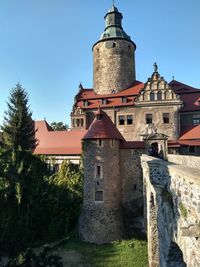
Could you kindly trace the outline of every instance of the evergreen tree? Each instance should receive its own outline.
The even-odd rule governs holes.
[[[5,113],[4,124],[2,128],[3,132],[3,141],[5,145],[9,148],[13,149],[15,151],[19,150],[23,151],[27,151],[31,152],[35,148],[36,144],[35,134],[34,123],[31,117],[32,115],[29,109],[28,102],[28,97],[27,93],[23,87],[18,83],[15,88],[11,89],[8,105],[8,109]]]

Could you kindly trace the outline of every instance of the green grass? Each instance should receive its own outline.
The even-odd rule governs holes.
[[[84,258],[84,263],[89,265],[93,267],[148,267],[147,245],[147,241],[141,240],[137,240],[133,239],[113,242],[109,244],[100,245],[96,245],[83,242],[79,240],[73,239],[68,239],[64,246],[66,251],[72,250],[77,252],[81,254]]]

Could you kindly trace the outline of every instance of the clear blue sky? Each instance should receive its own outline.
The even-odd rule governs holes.
[[[7,109],[6,102],[8,98],[10,89],[14,87],[17,82],[21,83],[23,87],[27,89],[30,99],[30,107],[33,112],[33,118],[39,120],[45,117],[49,122],[56,121],[70,122],[70,113],[72,108],[74,96],[77,92],[80,80],[85,88],[92,88],[92,46],[98,39],[104,28],[104,16],[112,4],[112,0],[0,0],[0,124],[2,124],[4,111]],[[200,88],[200,0],[116,0],[115,4],[123,14],[123,27],[137,45],[136,56],[136,71],[138,80],[145,82],[153,70],[152,64],[156,61],[158,63],[160,74],[170,81],[174,75],[175,79],[192,86]]]

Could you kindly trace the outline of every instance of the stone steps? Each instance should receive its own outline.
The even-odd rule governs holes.
[[[167,267],[186,267],[186,265],[184,261],[183,260],[183,256],[182,252],[176,243],[172,242],[171,247],[170,245],[168,256]]]

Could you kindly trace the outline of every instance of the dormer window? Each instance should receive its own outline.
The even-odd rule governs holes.
[[[121,98],[122,102],[123,103],[127,103],[127,97],[123,97]]]
[[[89,105],[89,104],[88,100],[84,100],[83,103],[84,108],[85,107]]]
[[[102,114],[100,113],[96,115],[97,120],[101,120],[102,118]]]
[[[108,101],[106,100],[108,99],[102,99],[101,101],[102,105],[106,105]]]

